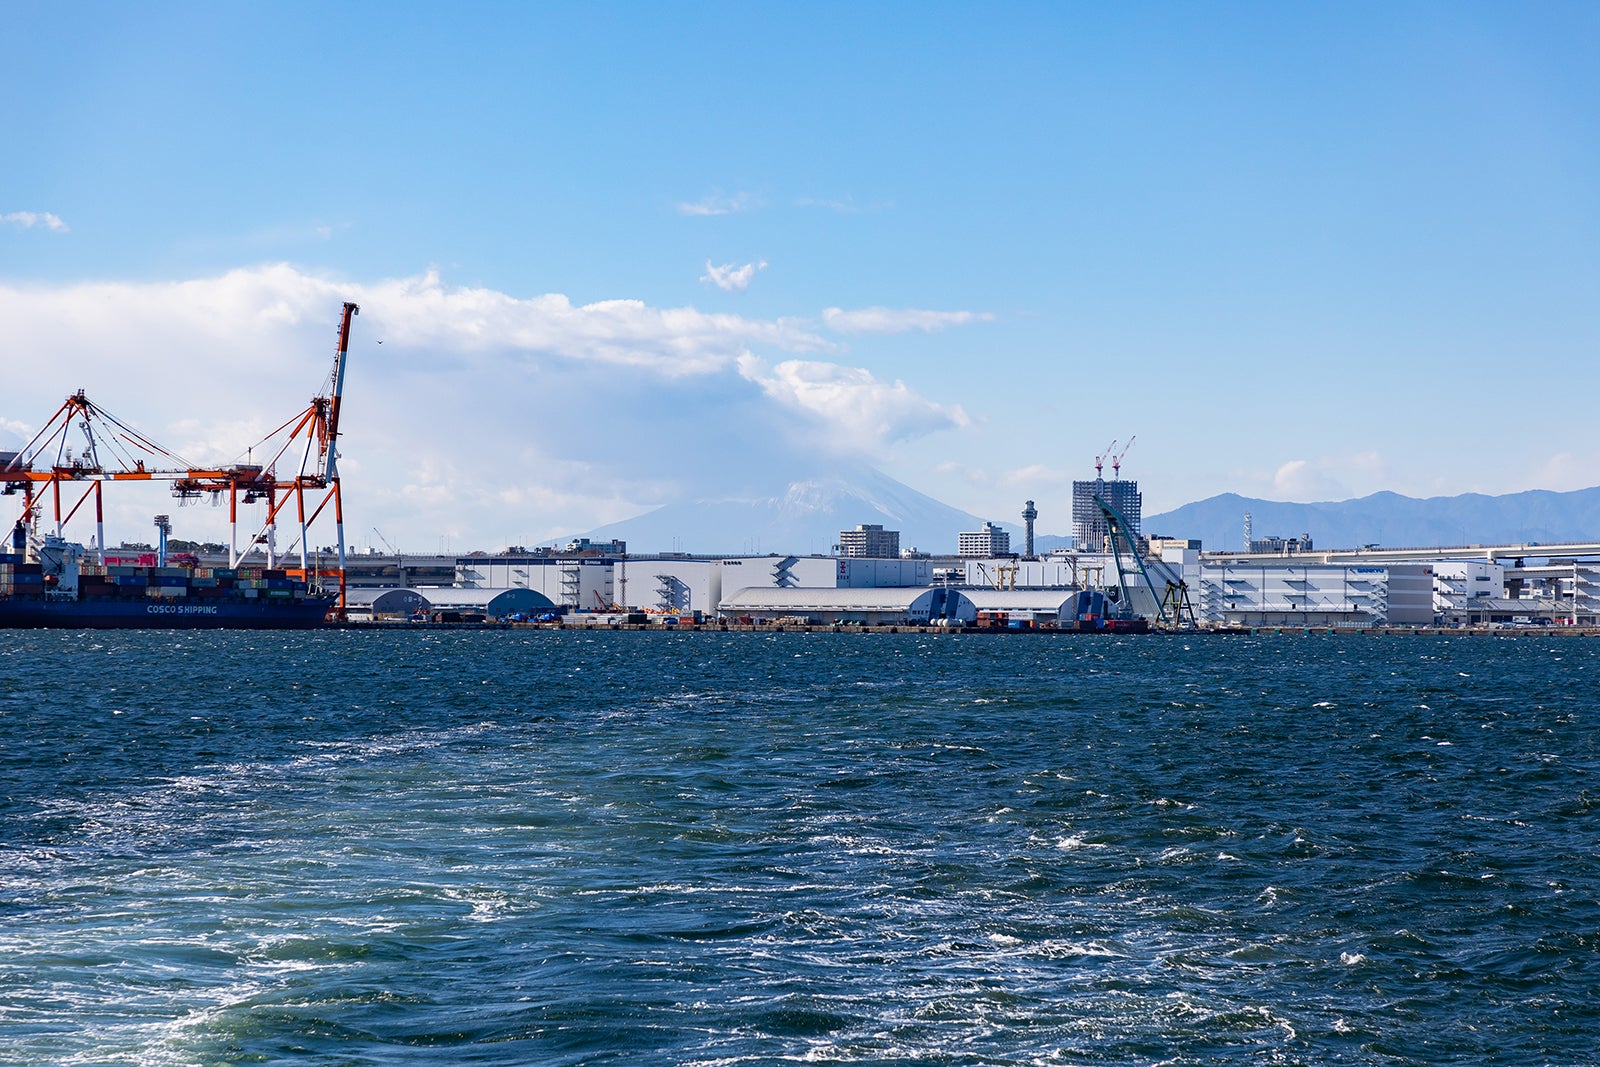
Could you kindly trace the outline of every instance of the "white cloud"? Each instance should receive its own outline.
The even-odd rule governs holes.
[[[734,315],[705,313],[693,308],[655,308],[634,300],[610,300],[576,307],[560,293],[520,299],[489,289],[448,289],[433,271],[421,277],[368,287],[368,300],[383,308],[385,337],[411,346],[442,348],[460,355],[506,347],[529,355],[650,369],[670,376],[705,373],[730,365],[751,343],[793,351],[828,350],[832,345],[790,320],[753,320]]]
[[[0,451],[9,452],[22,450],[27,446],[33,435],[33,430],[26,423],[0,416]]]
[[[960,405],[946,406],[929,401],[900,381],[885,384],[864,369],[814,361],[788,360],[771,367],[753,354],[740,359],[740,372],[748,379],[759,384],[766,395],[828,427],[828,439],[840,450],[881,450],[893,443],[941,430],[967,427],[971,421]]]
[[[796,205],[802,207],[815,207],[827,209],[843,214],[855,213],[859,210],[856,206],[852,197],[846,197],[842,199],[832,199],[807,197],[796,200]]]
[[[1002,476],[1001,481],[1003,485],[1033,488],[1039,486],[1057,487],[1070,485],[1074,478],[1079,476],[1068,470],[1052,468],[1046,465],[1035,463],[1008,472]]]
[[[761,490],[814,473],[821,454],[880,450],[918,435],[968,424],[964,411],[928,400],[903,382],[881,383],[869,371],[817,359],[834,348],[803,319],[760,319],[618,299],[577,306],[560,293],[529,297],[445,284],[437,274],[355,283],[279,264],[166,283],[86,283],[49,288],[0,284],[0,334],[38,370],[14,377],[0,399],[4,426],[40,425],[76,389],[195,464],[230,462],[305,405],[327,379],[342,301],[360,303],[347,373],[341,457],[350,537],[373,526],[410,546],[490,547],[504,541],[533,544],[693,495]],[[121,486],[107,497],[107,526],[113,537],[145,536],[151,514],[173,508],[159,489]],[[226,510],[188,507],[173,512],[182,536],[225,537]]]
[[[682,202],[677,205],[677,209],[680,214],[688,216],[718,216],[745,212],[761,206],[759,199],[752,194],[743,192],[731,195],[724,195],[719,190],[695,202]]]
[[[765,269],[768,265],[765,260],[736,267],[732,264],[717,266],[706,260],[706,273],[699,280],[713,284],[724,291],[733,292],[742,292],[747,290],[756,272]]]
[[[959,479],[971,486],[987,488],[994,484],[995,479],[986,468],[955,461],[948,460],[935,464],[931,470],[943,480]]]
[[[822,316],[826,327],[842,333],[896,333],[912,331],[933,332],[951,327],[992,320],[994,316],[990,313],[963,311],[942,311],[872,307],[849,311],[834,307],[823,310]]]
[[[1596,473],[1600,468],[1600,453],[1589,450],[1575,454],[1569,451],[1563,451],[1534,462],[1526,481],[1518,480],[1499,492],[1516,492],[1533,487],[1563,492],[1594,487],[1600,480]]]
[[[1306,460],[1294,460],[1286,463],[1278,468],[1273,477],[1273,486],[1275,491],[1283,495],[1292,496],[1305,492],[1307,487],[1315,482],[1314,472]]]
[[[62,219],[52,213],[20,211],[0,214],[0,223],[11,225],[21,229],[28,229],[39,227],[61,233],[68,232],[69,228]]]
[[[882,200],[869,202],[865,204],[858,204],[853,196],[847,195],[841,198],[811,197],[802,197],[795,200],[795,206],[803,208],[818,208],[832,211],[842,214],[854,214],[868,212],[877,212],[894,208],[895,204],[892,200]]]
[[[1377,451],[1365,451],[1360,453],[1325,456],[1313,460],[1297,459],[1282,464],[1273,474],[1271,481],[1273,493],[1279,498],[1293,500],[1342,500],[1372,492],[1385,486],[1388,480],[1385,461]]]

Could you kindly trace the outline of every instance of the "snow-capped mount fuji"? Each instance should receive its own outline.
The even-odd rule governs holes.
[[[980,529],[983,519],[919,492],[871,467],[851,466],[826,471],[777,487],[773,495],[710,497],[665,505],[647,513],[584,533],[592,540],[624,539],[631,553],[674,552],[733,554],[827,554],[838,541],[840,532],[860,524],[878,524],[901,533],[900,546],[938,554],[954,554],[958,532]]]

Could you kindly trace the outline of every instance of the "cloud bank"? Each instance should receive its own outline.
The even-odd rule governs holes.
[[[319,391],[331,365],[341,302],[360,303],[347,372],[342,447],[350,538],[377,526],[409,552],[536,543],[698,495],[760,491],[810,474],[834,458],[883,456],[903,441],[971,424],[962,408],[927,398],[906,382],[879,380],[868,368],[836,362],[840,351],[806,317],[763,319],[615,299],[577,306],[560,293],[521,297],[485,288],[447,285],[436,272],[373,282],[347,282],[279,263],[193,280],[142,284],[99,282],[44,288],[0,284],[0,326],[17,356],[41,370],[13,379],[0,403],[0,422],[17,434],[35,429],[76,389],[193,463],[232,462]],[[150,515],[173,507],[154,489],[146,500],[126,505],[107,499],[112,537],[145,537]],[[225,516],[202,506],[173,512],[181,537],[224,530]]]
[[[884,384],[865,369],[812,361],[786,360],[770,368],[756,356],[746,356],[739,361],[742,376],[760,386],[764,394],[790,411],[802,413],[824,428],[835,449],[847,453],[852,449],[869,452],[884,450],[893,443],[946,429],[962,429],[972,422],[959,405],[949,407],[928,401],[900,381]]]
[[[1388,483],[1386,462],[1380,453],[1370,450],[1357,453],[1321,456],[1311,459],[1297,459],[1282,463],[1272,475],[1272,498],[1287,500],[1338,500],[1375,491]]]

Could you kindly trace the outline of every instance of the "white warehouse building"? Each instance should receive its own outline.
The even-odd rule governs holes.
[[[979,608],[962,590],[939,587],[923,588],[889,587],[865,588],[814,587],[752,587],[735,590],[724,598],[720,611],[722,618],[774,621],[786,619],[821,624],[843,623],[869,625],[929,625],[944,620],[958,625],[975,621]]]
[[[570,611],[608,611],[615,605],[627,610],[715,613],[726,589],[765,586],[776,588],[813,587],[930,586],[934,569],[930,559],[857,559],[816,556],[689,557],[676,555],[611,557],[517,555],[465,557],[457,561],[456,584],[463,587],[531,588]]]
[[[525,588],[537,591],[557,606],[573,610],[608,610],[613,602],[612,560],[599,557],[529,556],[474,556],[457,559],[456,585],[465,588]]]
[[[1241,626],[1323,626],[1430,625],[1434,618],[1434,580],[1432,564],[1337,565],[1257,561],[1207,563],[1201,566],[1199,597],[1191,588],[1191,598],[1200,621]]]

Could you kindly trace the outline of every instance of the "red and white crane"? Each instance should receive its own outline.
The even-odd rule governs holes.
[[[1131,448],[1136,438],[1136,434],[1127,441],[1122,450],[1113,457],[1112,462],[1114,476],[1114,480],[1120,480],[1120,467],[1122,459]]]
[[[1095,460],[1096,480],[1103,481],[1103,465],[1106,458],[1110,457],[1117,444],[1116,438],[1112,440],[1102,454],[1096,456]]]

